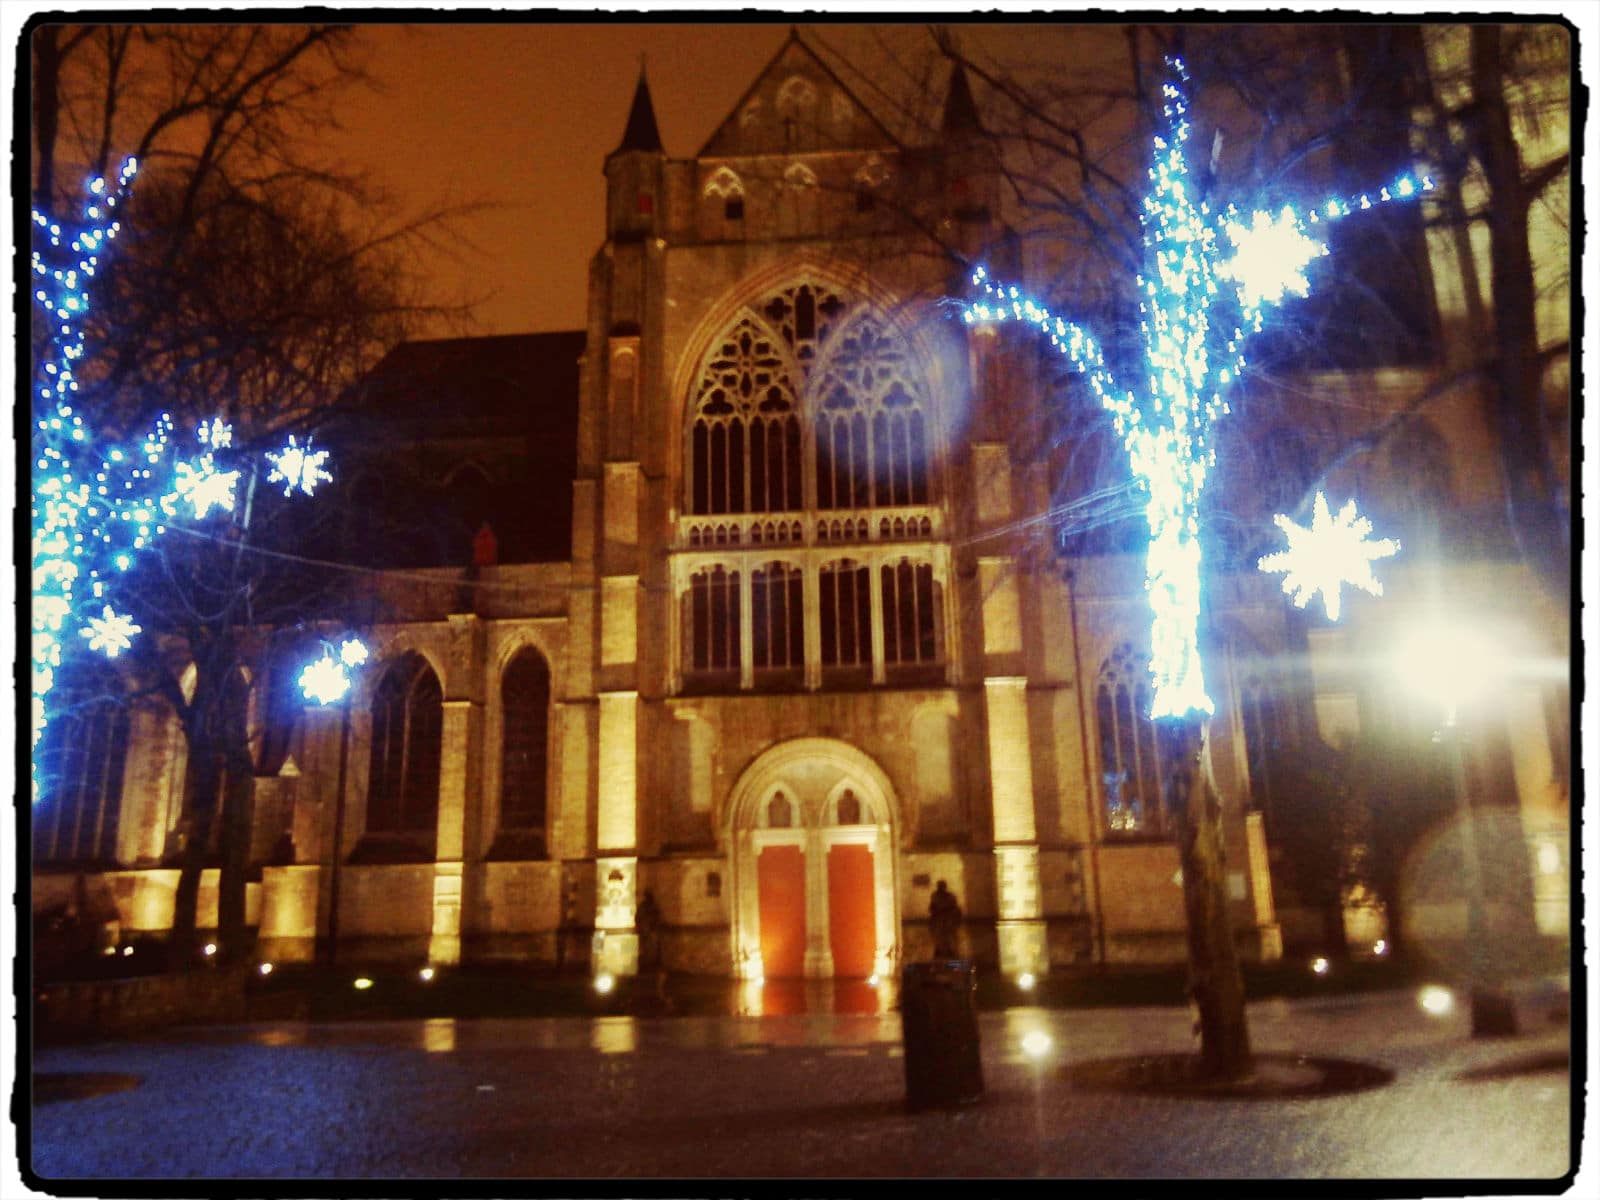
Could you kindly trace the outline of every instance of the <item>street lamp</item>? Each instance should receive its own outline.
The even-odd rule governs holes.
[[[1461,712],[1470,710],[1505,676],[1505,659],[1499,644],[1480,627],[1457,620],[1433,619],[1410,630],[1400,642],[1391,661],[1403,684],[1415,695],[1432,706],[1430,714],[1440,721],[1436,735],[1446,749],[1451,770],[1453,795],[1458,812],[1467,898],[1467,927],[1471,1032],[1474,1037],[1504,1036],[1518,1032],[1514,1004],[1509,991],[1491,985],[1487,977],[1486,902],[1482,865],[1474,824],[1470,792],[1464,762]]]
[[[330,966],[335,963],[339,905],[339,889],[348,756],[350,738],[352,669],[365,663],[369,656],[368,648],[358,638],[350,637],[343,640],[337,648],[325,640],[321,656],[306,666],[298,678],[302,693],[321,707],[341,702],[340,748],[336,787],[329,888],[330,905],[325,954],[325,961]]]

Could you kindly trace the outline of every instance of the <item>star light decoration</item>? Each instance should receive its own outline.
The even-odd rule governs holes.
[[[1092,334],[977,267],[972,279],[988,298],[965,306],[964,320],[971,325],[1017,320],[1038,328],[1087,380],[1099,403],[1109,411],[1145,500],[1145,514],[1150,533],[1145,582],[1152,611],[1152,717],[1208,715],[1215,710],[1206,690],[1198,641],[1202,556],[1198,518],[1199,500],[1215,458],[1214,425],[1230,410],[1220,391],[1246,367],[1242,346],[1250,333],[1261,331],[1264,307],[1309,291],[1308,269],[1328,249],[1315,235],[1316,226],[1394,200],[1409,200],[1433,189],[1430,178],[1403,176],[1377,193],[1327,201],[1301,214],[1286,206],[1275,216],[1256,210],[1247,219],[1231,205],[1219,216],[1193,194],[1184,147],[1189,135],[1186,69],[1180,59],[1168,58],[1170,78],[1163,83],[1163,122],[1153,141],[1154,159],[1140,213],[1145,262],[1137,280],[1146,373],[1137,390],[1115,378]],[[1221,299],[1228,319],[1212,323],[1212,309]]]
[[[1282,588],[1301,609],[1320,592],[1328,620],[1338,622],[1341,614],[1341,587],[1347,585],[1381,596],[1383,588],[1372,572],[1372,561],[1396,555],[1401,547],[1395,539],[1367,540],[1373,529],[1369,519],[1358,516],[1353,498],[1332,516],[1324,493],[1316,493],[1311,526],[1301,526],[1284,514],[1274,515],[1274,522],[1288,537],[1287,549],[1260,558],[1258,568],[1267,573],[1286,573]]]
[[[49,723],[47,699],[62,661],[62,640],[82,594],[103,604],[108,586],[160,535],[185,504],[198,521],[217,511],[231,513],[241,468],[219,463],[218,454],[231,457],[232,427],[219,418],[202,424],[196,434],[203,450],[196,460],[168,465],[173,418],[163,413],[140,442],[128,447],[94,435],[78,409],[77,370],[85,355],[84,322],[90,310],[90,287],[101,258],[122,227],[114,217],[139,167],[130,157],[110,185],[102,177],[90,180],[80,222],[72,229],[36,210],[32,213],[31,296],[50,335],[49,347],[36,366],[32,410],[32,603],[31,608],[32,744],[36,746]],[[89,648],[115,658],[141,628],[105,605],[101,616],[80,618]],[[327,452],[316,452],[300,471],[301,489],[309,495],[316,483],[331,478],[323,466]],[[274,465],[306,452],[291,438],[288,446],[268,458]]]
[[[304,696],[322,705],[331,704],[343,698],[352,684],[351,669],[365,663],[369,656],[367,648],[359,639],[350,638],[342,642],[336,655],[331,647],[325,644],[321,656],[305,667],[297,679]]]

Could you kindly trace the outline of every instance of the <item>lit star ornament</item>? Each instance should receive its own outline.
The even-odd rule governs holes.
[[[332,480],[332,476],[323,466],[330,454],[326,450],[312,451],[309,442],[304,446],[298,445],[295,436],[290,434],[287,446],[277,452],[267,452],[266,457],[273,467],[267,478],[269,482],[283,482],[285,496],[289,495],[298,487],[305,495],[312,495],[318,483]]]
[[[1136,289],[1140,304],[1142,360],[1130,378],[1118,380],[1093,334],[977,268],[972,279],[986,297],[965,307],[966,323],[1017,321],[1037,328],[1086,380],[1120,436],[1135,480],[1143,494],[1150,536],[1145,581],[1151,609],[1152,717],[1186,718],[1214,711],[1204,682],[1198,634],[1203,588],[1199,504],[1215,454],[1215,424],[1230,411],[1222,392],[1245,369],[1244,342],[1261,329],[1263,307],[1309,291],[1308,267],[1326,252],[1315,227],[1392,200],[1410,200],[1433,189],[1431,179],[1403,176],[1376,194],[1331,200],[1300,215],[1286,207],[1275,216],[1257,210],[1247,219],[1234,206],[1215,214],[1190,181],[1185,149],[1190,130],[1184,64],[1169,58],[1170,77],[1162,85],[1163,107],[1139,218],[1144,248]]]
[[[1258,568],[1267,573],[1285,573],[1283,589],[1301,609],[1320,592],[1329,621],[1339,621],[1341,588],[1346,585],[1359,588],[1375,596],[1382,595],[1382,587],[1372,572],[1372,561],[1393,556],[1402,548],[1395,539],[1367,540],[1373,529],[1368,519],[1357,515],[1354,499],[1346,503],[1335,516],[1331,514],[1326,498],[1320,491],[1315,497],[1312,524],[1308,527],[1301,526],[1284,514],[1275,515],[1274,522],[1287,535],[1288,548],[1259,559]]]
[[[115,613],[111,606],[105,606],[101,617],[87,619],[87,628],[80,630],[80,635],[88,639],[90,649],[102,652],[109,658],[115,658],[122,650],[131,646],[133,636],[141,631],[142,627],[134,623],[131,617]]]

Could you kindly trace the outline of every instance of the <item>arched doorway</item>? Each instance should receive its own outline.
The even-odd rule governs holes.
[[[896,802],[889,780],[871,758],[845,742],[804,737],[779,744],[761,755],[744,771],[731,794],[723,827],[729,840],[734,890],[732,933],[736,974],[747,979],[892,977],[898,957]]]

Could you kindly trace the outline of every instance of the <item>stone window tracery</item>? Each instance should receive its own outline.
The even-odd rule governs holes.
[[[820,575],[821,659],[824,668],[853,668],[870,669],[872,661],[870,578],[868,567],[853,561],[845,560],[824,564]]]
[[[1168,832],[1168,816],[1162,795],[1166,754],[1160,729],[1149,716],[1151,704],[1150,656],[1135,653],[1130,643],[1124,642],[1102,664],[1097,682],[1096,715],[1099,738],[1101,781],[1107,828],[1111,834],[1157,836]]]
[[[752,570],[752,652],[754,669],[758,672],[777,670],[800,670],[804,665],[803,620],[804,615],[803,576],[799,568],[783,562],[773,562]]]
[[[718,565],[693,573],[684,603],[683,630],[686,644],[684,657],[686,669],[693,673],[737,672],[741,665],[740,574]]]
[[[840,795],[837,805],[837,825],[856,825],[862,823],[862,810],[861,801],[852,790],[847,789]]]
[[[898,563],[881,567],[884,620],[884,656],[886,665],[912,667],[938,662],[938,623],[939,599],[931,565],[903,559]]]
[[[804,507],[804,474],[813,476],[817,509],[833,510],[930,504],[928,418],[922,390],[907,349],[877,313],[849,304],[832,290],[802,282],[774,293],[741,314],[707,357],[691,406],[687,471],[688,511],[694,514],[793,511]],[[812,427],[811,464],[804,464],[803,413]]]

